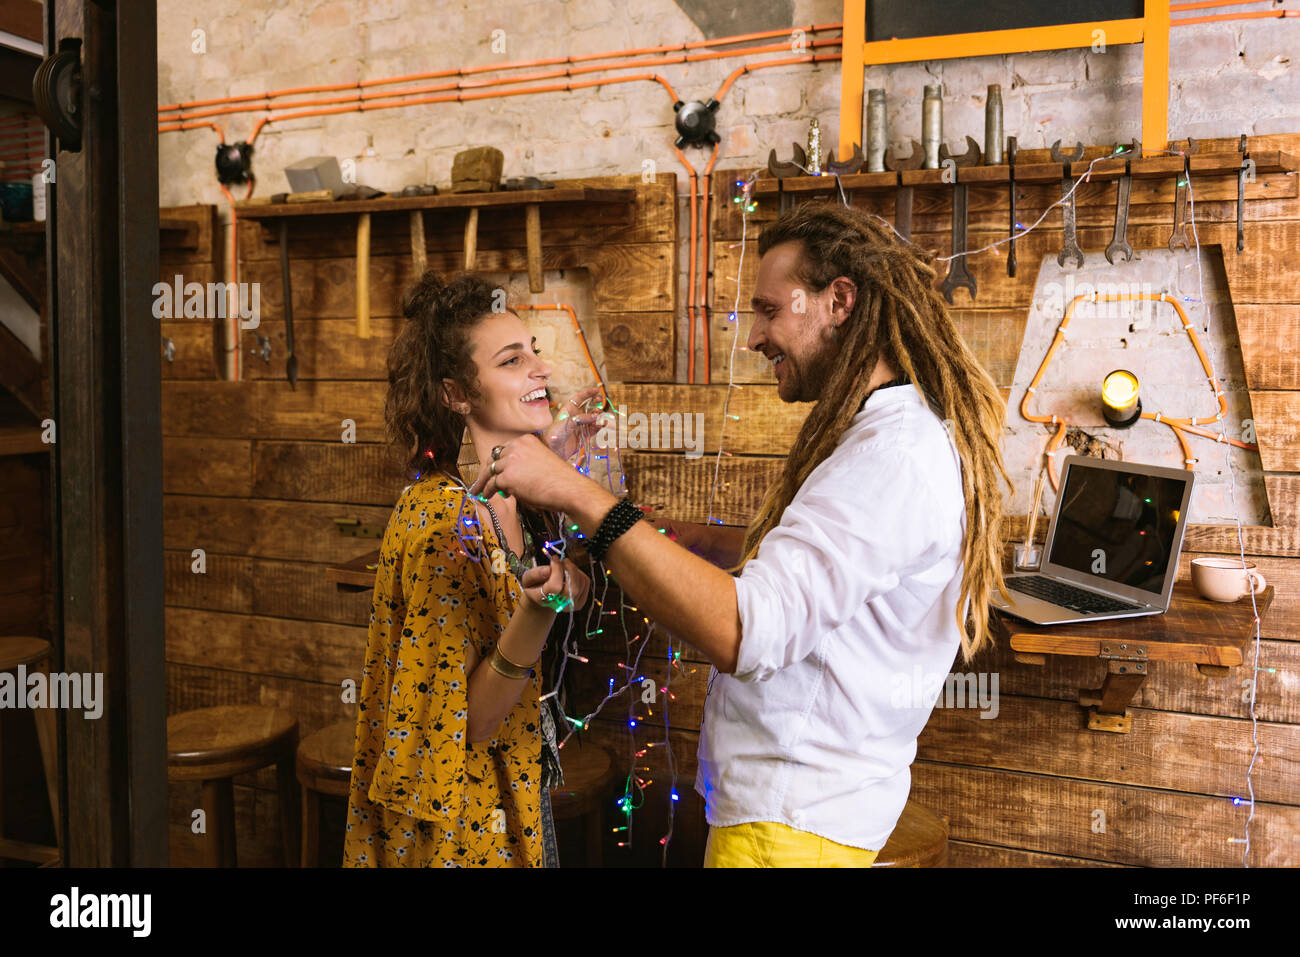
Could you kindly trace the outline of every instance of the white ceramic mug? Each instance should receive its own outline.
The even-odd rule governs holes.
[[[1266,580],[1253,563],[1247,561],[1243,569],[1241,559],[1214,557],[1200,557],[1191,560],[1191,577],[1194,588],[1205,599],[1222,602],[1234,602],[1252,593],[1258,594],[1268,586]]]

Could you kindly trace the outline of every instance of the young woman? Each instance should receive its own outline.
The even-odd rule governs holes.
[[[573,396],[554,423],[545,390],[550,373],[524,323],[512,312],[500,310],[499,290],[477,277],[464,276],[445,283],[431,270],[422,277],[403,303],[406,322],[389,353],[386,416],[390,434],[415,482],[403,492],[390,519],[381,547],[362,683],[344,851],[344,866],[557,866],[548,790],[561,782],[550,708],[539,705],[542,683],[537,667],[557,611],[584,607],[590,582],[574,563],[549,553],[537,564],[543,543],[560,536],[508,496],[482,502],[467,494],[457,463],[466,428],[484,470],[493,468],[492,450],[517,436],[541,432],[554,450],[562,453],[596,430],[596,416],[581,414],[580,405],[595,389]]]

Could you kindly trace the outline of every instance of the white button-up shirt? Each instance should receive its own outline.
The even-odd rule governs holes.
[[[950,670],[961,645],[956,613],[960,590],[965,513],[958,456],[947,427],[911,384],[875,390],[852,420],[832,453],[813,471],[735,581],[742,630],[735,675],[712,671],[700,739],[696,790],[705,798],[707,823],[716,827],[761,821],[778,822],[850,846],[879,851],[892,833],[908,798],[916,741],[937,702],[933,689]],[[930,676],[928,701],[914,679],[920,672]]]

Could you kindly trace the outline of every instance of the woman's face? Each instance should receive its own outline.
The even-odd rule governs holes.
[[[479,391],[478,399],[470,399],[471,413],[479,425],[491,431],[522,434],[542,430],[550,426],[553,418],[546,392],[547,383],[552,370],[535,348],[535,339],[520,318],[511,312],[492,313],[474,327],[469,340],[470,355],[475,364]]]

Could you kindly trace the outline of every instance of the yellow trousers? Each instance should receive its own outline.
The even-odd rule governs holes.
[[[839,844],[812,833],[797,830],[781,823],[769,822],[754,822],[726,827],[710,827],[705,851],[704,868],[746,867],[778,867],[801,868],[824,867],[871,867],[879,852]]]

